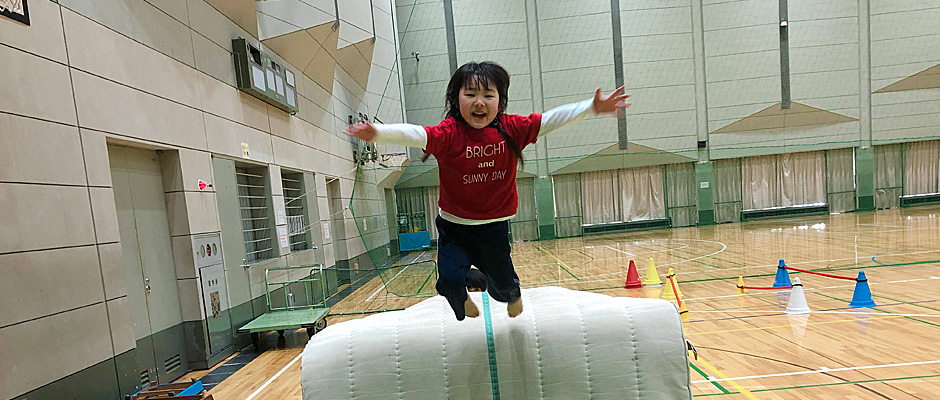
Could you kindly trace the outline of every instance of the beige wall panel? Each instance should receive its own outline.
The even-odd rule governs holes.
[[[82,185],[86,184],[84,169],[82,158],[76,155],[82,154],[82,145],[76,128],[60,124],[8,114],[0,114],[0,181],[61,184]]]
[[[297,118],[292,118],[290,114],[285,112],[270,105],[267,105],[267,111],[270,127],[270,133],[283,138],[289,138],[290,134],[290,130],[291,120]]]
[[[10,254],[0,256],[0,276],[4,277],[0,282],[0,292],[5,298],[0,304],[0,326],[5,326],[88,305],[104,300],[97,253],[94,245],[61,249]]]
[[[0,343],[3,347],[3,355],[0,359],[0,398],[11,398],[108,359],[113,356],[107,313],[104,302],[98,304],[0,329]]]
[[[111,188],[103,188],[89,187],[97,243],[107,243],[120,241],[120,236],[118,228],[118,224],[113,191]]]
[[[83,127],[91,128],[126,136],[177,146],[200,149],[205,149],[204,125],[201,114],[198,110],[176,103],[76,70],[73,74],[76,102]]]
[[[100,259],[101,273],[103,277],[105,297],[109,300],[127,295],[127,282],[123,262],[120,243],[110,243],[98,245],[98,254]]]
[[[69,187],[0,183],[0,208],[0,226],[16,228],[0,230],[0,253],[92,244],[95,240],[88,191],[86,187]]]
[[[194,256],[195,250],[192,245],[192,235],[171,236],[171,244],[174,258],[174,262],[176,269],[176,275],[178,279],[196,278],[197,273],[194,261]]]
[[[60,4],[109,28],[157,50],[188,65],[193,66],[193,52],[191,36],[191,30],[181,22],[144,0],[59,0]]]
[[[181,279],[177,280],[179,295],[180,309],[181,307],[183,321],[199,321],[206,318],[205,312],[202,305],[201,296],[201,290],[199,280],[195,279]]]
[[[201,233],[218,232],[219,228],[217,205],[214,193],[204,192],[175,192],[166,194],[167,204],[167,215],[169,222],[170,236],[176,236]]]
[[[89,186],[97,186],[108,187],[112,186],[112,182],[108,154],[106,138],[104,134],[86,129],[79,129],[82,143],[82,149],[85,162],[85,171]]]
[[[107,302],[108,314],[113,342],[113,351],[116,356],[136,347],[136,340],[134,335],[133,326],[134,322],[129,298],[125,296]]]
[[[3,79],[0,79],[0,111],[2,111],[60,122],[74,125],[76,121],[68,70],[65,66],[7,46],[0,46],[0,60],[3,60]]]
[[[267,104],[260,100],[206,75],[200,74],[200,85],[205,111],[254,128],[266,132],[270,129],[267,112]]]
[[[65,42],[63,37],[61,19],[59,15],[59,7],[56,3],[48,1],[37,1],[28,3],[30,18],[30,26],[10,21],[0,24],[0,36],[5,44],[63,63],[66,62]]]
[[[187,11],[187,0],[160,0],[162,1],[151,2],[154,6],[165,12],[175,19],[185,24],[189,25],[189,17]]]
[[[200,191],[198,183],[200,179],[210,184],[213,180],[212,175],[210,154],[206,152],[184,149],[180,149],[176,151],[165,151],[160,156],[163,185],[166,192],[181,191],[199,191],[207,193],[215,191],[211,186]]]
[[[330,135],[330,133],[308,122],[298,118],[292,118],[290,121],[290,130],[291,132],[287,138],[293,141],[307,146],[316,147],[318,140],[326,135]]]
[[[335,244],[333,243],[328,243],[323,246],[324,250],[325,266],[329,267],[333,267],[336,265]]]
[[[207,139],[209,152],[226,155],[238,159],[243,159],[241,142],[249,145],[249,159],[254,161],[267,163],[272,162],[272,155],[270,135],[265,132],[221,118],[211,114],[204,114]]]
[[[252,36],[203,0],[187,0],[187,6],[192,29],[211,40],[220,46],[226,49],[231,49],[231,39],[240,37],[245,38],[252,38]]]
[[[297,169],[305,171],[314,171],[316,166],[315,159],[325,157],[325,155],[315,149],[280,138],[274,137],[272,141],[276,163],[284,167]]]
[[[197,108],[201,105],[197,81],[198,72],[191,67],[140,43],[103,26],[98,23],[66,9],[62,11],[69,47],[69,61],[71,66],[104,77],[158,96],[170,99]]]
[[[224,48],[198,33],[193,33],[193,43],[195,55],[195,61],[196,69],[230,86],[236,86],[234,65],[231,54],[231,45]]]

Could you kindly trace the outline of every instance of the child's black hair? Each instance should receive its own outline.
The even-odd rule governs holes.
[[[485,277],[483,273],[479,270],[475,268],[471,268],[468,274],[469,282],[467,286],[468,289],[471,290],[475,289],[481,291],[487,291],[487,282]]]
[[[500,116],[504,113],[508,103],[508,90],[510,83],[509,73],[502,67],[496,63],[484,61],[479,63],[471,62],[464,64],[454,73],[447,86],[445,97],[445,115],[461,122],[465,122],[460,112],[459,101],[460,90],[466,86],[477,87],[489,90],[491,84],[496,88],[499,98],[498,112],[490,126],[495,127],[523,166],[524,164],[522,150],[517,141],[509,135],[507,131],[499,124]],[[426,161],[429,155],[425,154],[421,161]]]

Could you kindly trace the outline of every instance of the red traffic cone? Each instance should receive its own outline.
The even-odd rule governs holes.
[[[635,265],[634,260],[630,260],[627,278],[625,282],[624,288],[626,289],[639,288],[643,286],[639,278],[637,269]]]

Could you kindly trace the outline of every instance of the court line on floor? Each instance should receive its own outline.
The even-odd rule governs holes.
[[[753,291],[749,293],[739,294],[741,293],[717,296],[698,297],[683,299],[685,301],[694,301],[729,298],[734,298],[744,296],[766,295],[767,294],[790,289],[778,289],[780,290],[766,291]],[[932,277],[903,280],[884,282],[870,282],[870,285],[879,285],[899,283],[907,283],[940,279],[940,277]],[[856,284],[850,284],[846,285],[842,285],[814,288],[805,288],[804,291],[808,292],[829,289],[837,289],[854,287]],[[878,295],[872,295],[875,297],[881,297],[893,301],[901,302],[903,301],[895,300]]]
[[[711,334],[737,332],[745,331],[764,330],[782,328],[791,328],[793,324],[788,324],[786,325],[763,326],[722,330],[714,331],[699,332],[687,333],[686,336],[691,336]],[[851,319],[847,319],[828,321],[809,322],[805,324],[807,326],[847,322],[856,322],[855,318]],[[874,320],[896,318],[907,318],[899,315],[897,316],[885,314],[880,314],[884,317],[872,318],[869,320]],[[804,324],[800,324],[801,327]]]
[[[895,382],[899,383],[932,382],[936,382],[939,380],[923,380],[925,378],[935,378],[940,377],[940,374],[931,375],[914,376],[890,378],[849,381],[835,382],[815,384],[800,385],[769,388],[756,388],[751,390],[758,393],[771,391],[788,390],[821,387],[843,385],[849,384],[854,385],[869,383],[876,383]],[[723,396],[727,393],[707,393],[694,395],[693,397]],[[731,392],[726,394],[739,394],[738,392]],[[910,381],[915,379],[923,379],[920,381]]]
[[[695,360],[705,366],[719,377],[721,378],[721,381],[725,381],[740,392],[740,393],[745,395],[748,398],[752,400],[758,400],[751,392],[745,389],[737,383],[732,378],[728,378],[727,376],[700,357]]]
[[[919,314],[871,312],[857,311],[812,311],[808,314],[840,314],[863,315],[878,315],[887,316],[910,317],[927,317],[940,318],[940,314]],[[769,316],[782,315],[794,315],[792,314],[786,314],[780,310],[696,310],[691,313],[766,313],[771,315]]]
[[[664,267],[697,260],[715,255],[720,253],[727,249],[727,245],[721,242],[701,239],[668,239],[671,240],[684,240],[722,244],[723,249],[708,254],[696,257],[663,264],[658,264],[657,267]],[[589,280],[586,281],[580,278],[590,278],[607,277],[626,273],[626,267],[624,270],[607,273],[588,276],[578,278],[578,283],[585,283],[605,281],[612,278]],[[544,284],[560,284],[559,280],[555,280],[551,281],[544,281],[525,284],[524,287],[529,288]],[[576,283],[569,279],[561,280],[561,282],[568,283]],[[720,270],[726,270],[728,269],[722,268]],[[532,245],[538,248],[539,247],[533,244]],[[555,257],[556,260],[560,261]]]
[[[922,361],[874,365],[834,368],[821,368],[816,370],[769,374],[746,376],[730,378],[726,377],[708,379],[704,380],[692,381],[693,384],[700,383],[719,382],[737,380],[746,380],[759,379],[773,377],[777,377],[801,375],[847,371],[852,371],[870,369],[908,366],[934,364],[940,363],[940,360],[929,360],[927,361]]]
[[[580,278],[571,272],[567,265],[560,259],[553,254],[539,246],[532,243],[532,246],[549,256],[556,260],[556,264],[563,269],[576,280],[580,280]]]
[[[626,273],[626,270],[587,276],[582,276],[579,283],[585,283],[602,282],[612,279],[611,276]],[[908,263],[886,264],[882,265],[870,266],[857,265],[852,267],[841,269],[860,269],[934,263],[940,263],[940,260],[928,260]],[[829,263],[837,261],[843,261],[864,259],[867,260],[868,256],[858,257],[849,257],[824,260],[815,260],[792,263],[787,264],[792,266],[817,263]],[[721,268],[717,271],[731,271],[752,268],[756,269],[770,267],[776,267],[778,264],[767,264],[767,265]],[[903,256],[928,253],[935,253],[940,252],[940,250],[928,250],[914,252],[885,254],[881,257],[890,256]],[[688,283],[721,280],[735,279],[737,277],[720,277],[694,280],[682,281]],[[558,281],[548,281],[525,284],[525,287],[536,287],[540,284],[558,284]],[[702,273],[704,271],[689,271],[687,272],[677,272],[676,276]],[[750,275],[744,277],[758,277],[773,276],[774,273]],[[549,264],[530,264],[518,266],[516,268],[543,265],[551,265]],[[674,265],[678,263],[658,264],[657,267]],[[721,251],[707,255],[696,258],[708,257],[721,252]],[[564,280],[561,282],[574,283],[572,280]],[[694,260],[688,259],[686,260],[680,260],[679,263]],[[606,288],[597,288],[591,290],[608,289]],[[602,279],[584,279],[591,278],[602,278]],[[696,239],[686,239],[689,240],[698,240]],[[721,242],[714,242],[722,244]]]
[[[248,396],[244,400],[251,400],[267,387],[271,383],[275,380],[281,375],[290,367],[295,363],[302,358],[303,353],[302,352],[286,365],[279,371],[275,375],[270,378],[261,386]]]
[[[636,255],[607,245],[602,246],[612,250],[626,254],[630,256],[636,257]]]
[[[911,317],[902,317],[904,318],[924,323],[936,327],[940,327],[940,324],[935,323],[926,321]],[[821,293],[816,292],[814,294],[818,295],[832,299],[842,301],[848,303],[850,301],[843,299]],[[869,308],[880,312],[886,315],[891,313],[886,311],[873,307]]]
[[[703,377],[707,379],[710,377],[702,371],[702,370],[697,367],[691,362],[689,362],[689,366]],[[731,393],[717,382],[712,381],[708,381],[710,382],[716,387],[724,394],[729,394]]]
[[[377,294],[384,289],[386,289],[388,284],[396,278],[402,273],[406,270],[415,262],[426,253],[423,252],[417,255],[411,262],[406,263],[407,265],[392,278],[387,282],[383,282],[383,285],[381,286],[373,293],[365,301],[372,301]],[[394,269],[394,266],[390,267]]]

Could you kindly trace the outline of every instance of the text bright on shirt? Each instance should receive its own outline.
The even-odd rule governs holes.
[[[515,181],[518,159],[495,127],[477,129],[448,117],[438,125],[425,127],[428,137],[425,151],[435,156],[439,167],[440,189],[439,205],[442,210],[461,218],[477,220],[495,219],[515,215],[518,205],[518,198]],[[528,116],[500,115],[500,124],[506,131],[522,148],[537,141],[542,115],[535,113]]]

